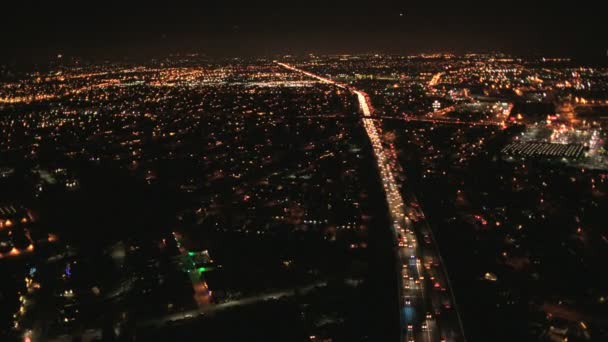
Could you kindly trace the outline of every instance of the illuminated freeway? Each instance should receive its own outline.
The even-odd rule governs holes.
[[[362,91],[283,63],[278,63],[280,66],[352,92],[357,98],[362,116],[363,125],[371,142],[384,189],[392,221],[392,228],[399,264],[399,292],[401,323],[401,341],[465,341],[461,320],[457,310],[447,273],[437,249],[433,234],[414,195],[408,193],[404,198],[396,180],[396,174],[404,180],[393,149],[384,147],[381,137],[381,129],[376,126],[375,120],[371,118],[374,112],[368,95]]]
[[[431,87],[433,87],[439,84],[440,80],[444,73],[440,72],[441,73],[436,73],[429,82],[428,86]]]

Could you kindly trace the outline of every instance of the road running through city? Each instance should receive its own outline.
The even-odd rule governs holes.
[[[240,306],[244,306],[256,304],[272,300],[276,300],[283,299],[287,297],[303,295],[313,291],[327,286],[327,281],[323,280],[312,284],[291,289],[280,290],[232,300],[209,306],[190,310],[176,312],[159,317],[149,319],[138,323],[139,327],[151,326],[162,326],[170,322],[176,322],[199,318],[200,316]]]
[[[466,341],[460,316],[458,312],[445,267],[439,254],[433,234],[414,195],[407,192],[404,200],[400,186],[405,186],[405,181],[397,184],[396,175],[405,180],[403,173],[396,173],[400,168],[394,152],[383,146],[381,130],[372,118],[374,111],[369,96],[364,92],[355,88],[309,72],[288,64],[276,62],[282,67],[349,91],[357,97],[364,127],[371,143],[385,193],[392,221],[392,231],[399,264],[399,292],[401,323],[400,340],[409,342]]]

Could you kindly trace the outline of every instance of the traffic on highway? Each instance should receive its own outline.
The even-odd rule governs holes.
[[[446,271],[438,251],[433,234],[414,195],[404,191],[401,187],[405,185],[405,178],[397,162],[395,153],[383,145],[381,128],[378,128],[373,117],[374,111],[369,97],[365,92],[283,63],[278,63],[280,66],[350,91],[357,97],[364,127],[371,142],[390,212],[396,253],[399,261],[398,267],[401,326],[401,341],[446,341],[466,341],[463,332],[462,323],[459,315]],[[396,182],[397,174],[401,182]],[[401,193],[406,193],[405,198]]]

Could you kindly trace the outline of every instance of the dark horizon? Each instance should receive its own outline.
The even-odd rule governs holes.
[[[329,5],[313,1],[305,4],[286,5],[270,1],[254,5],[236,1],[231,4],[175,4],[170,8],[149,4],[145,5],[106,3],[102,5],[80,6],[67,3],[42,4],[27,9],[22,4],[7,13],[0,26],[5,33],[5,52],[0,59],[8,63],[37,62],[58,54],[67,56],[105,58],[138,58],[179,53],[199,53],[221,56],[256,56],[311,53],[327,54],[336,53],[364,53],[368,52],[395,53],[445,52],[454,53],[496,51],[521,55],[545,54],[552,56],[568,56],[601,61],[606,58],[608,30],[602,22],[601,4],[581,2],[575,7],[543,1],[539,3],[512,2],[507,5],[490,6],[467,4],[427,4],[420,2],[400,4],[390,1],[378,1],[362,4],[340,1]]]

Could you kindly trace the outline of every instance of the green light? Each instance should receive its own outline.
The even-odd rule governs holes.
[[[188,256],[192,257],[196,255],[195,254],[194,252],[188,252]]]
[[[207,271],[208,269],[205,267],[202,267],[198,268],[198,271],[201,273],[203,273]]]

